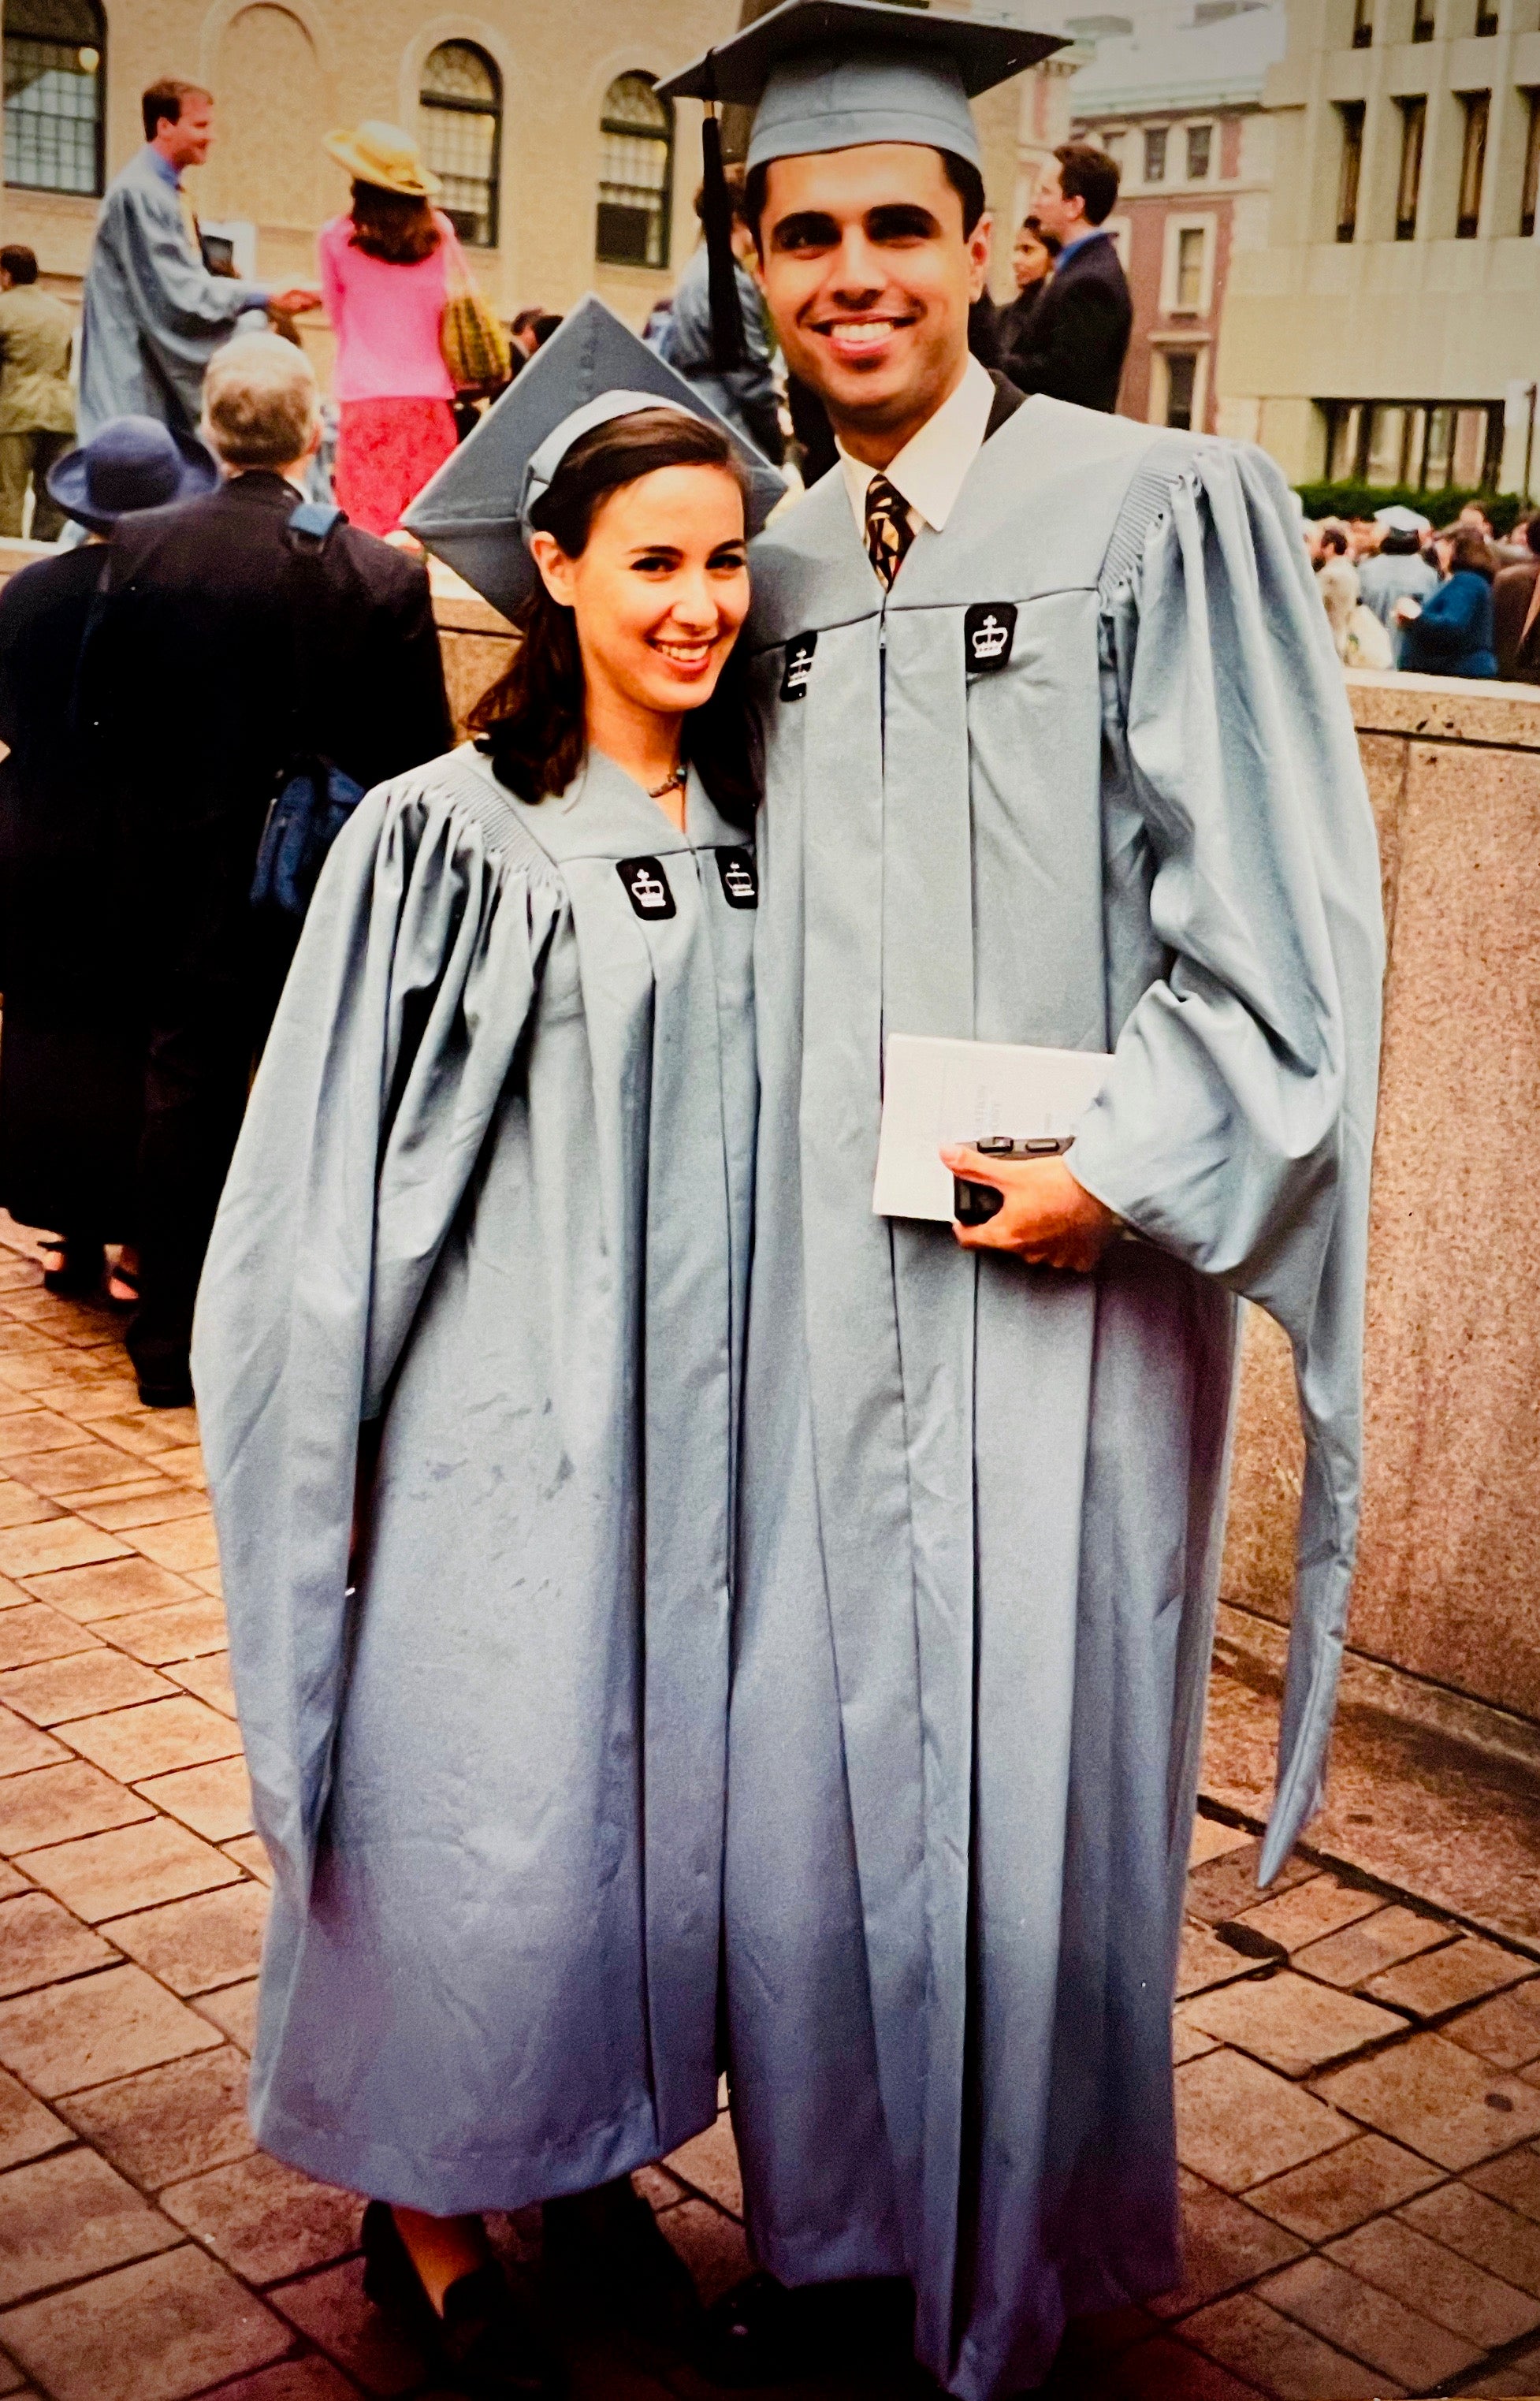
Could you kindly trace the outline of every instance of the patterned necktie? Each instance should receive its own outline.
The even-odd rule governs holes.
[[[865,514],[867,553],[874,570],[886,588],[890,588],[914,538],[906,502],[887,477],[880,473],[873,476],[867,490]]]

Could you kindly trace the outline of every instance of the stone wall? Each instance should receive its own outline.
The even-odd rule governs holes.
[[[1365,1512],[1350,1632],[1356,1652],[1515,1713],[1540,1719],[1540,690],[1398,676],[1353,675],[1347,679],[1380,831],[1389,947],[1368,1288]],[[1300,1455],[1286,1348],[1269,1323],[1250,1312],[1224,1587],[1226,1597],[1274,1621],[1286,1618]]]

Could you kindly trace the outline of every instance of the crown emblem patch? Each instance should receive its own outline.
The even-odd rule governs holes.
[[[780,697],[783,702],[796,702],[804,698],[817,645],[817,632],[808,632],[791,638],[786,644],[784,674],[780,687]]]
[[[618,874],[636,915],[644,920],[672,919],[676,914],[676,904],[660,861],[652,856],[622,859],[616,863]]]
[[[1010,662],[1017,615],[1015,603],[975,603],[966,610],[964,621],[965,662],[969,673],[996,672]]]
[[[715,855],[724,899],[730,907],[739,910],[755,910],[758,903],[758,892],[753,853],[746,847],[718,848]]]

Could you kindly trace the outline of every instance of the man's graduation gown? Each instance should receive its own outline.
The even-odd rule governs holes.
[[[832,473],[756,544],[753,635],[768,753],[756,961],[762,1104],[749,1338],[725,1902],[733,2094],[757,2253],[786,2282],[904,2272],[917,2284],[919,2356],[964,2401],[1016,2393],[1047,2372],[1066,2315],[1164,2289],[1178,2278],[1169,2013],[1218,1570],[1240,1295],[1257,1299],[1292,1337],[1310,1451],[1271,1874],[1317,1802],[1344,1622],[1357,1500],[1361,1307],[1382,950],[1374,834],[1337,663],[1276,471],[1259,454],[1034,398],[986,440],[942,533],[922,528],[887,598],[859,542],[843,478]],[[1111,1050],[1117,1058],[1068,1163],[1146,1242],[1119,1242],[1089,1278],[960,1250],[948,1228],[872,1215],[885,1032]]]
[[[685,838],[625,773],[598,754],[565,798],[526,806],[467,748],[382,786],[362,804],[324,871],[254,1089],[200,1288],[194,1365],[256,1821],[276,1868],[251,2105],[263,2147],[324,2180],[442,2215],[584,2189],[670,2149],[714,2115],[732,1491],[753,1142],[752,854],[691,778]],[[349,1595],[349,1528],[361,1421],[381,1429],[366,1540]]]

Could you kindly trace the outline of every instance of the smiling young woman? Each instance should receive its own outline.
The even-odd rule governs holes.
[[[544,2274],[656,2339],[687,2334],[697,2306],[688,2274],[628,2179],[714,2120],[731,1536],[754,1120],[752,769],[733,649],[748,608],[748,483],[724,430],[631,391],[565,398],[559,363],[520,379],[519,406],[558,386],[512,482],[528,494],[499,556],[521,597],[515,664],[476,714],[481,739],[369,795],[328,860],[254,1090],[200,1292],[196,1375],[258,1824],[276,1865],[252,2106],[264,2146],[314,2175],[363,2192],[365,2292],[411,2321],[443,2382],[488,2401],[558,2394],[565,2380],[490,2257],[480,2213],[545,2202]]]

